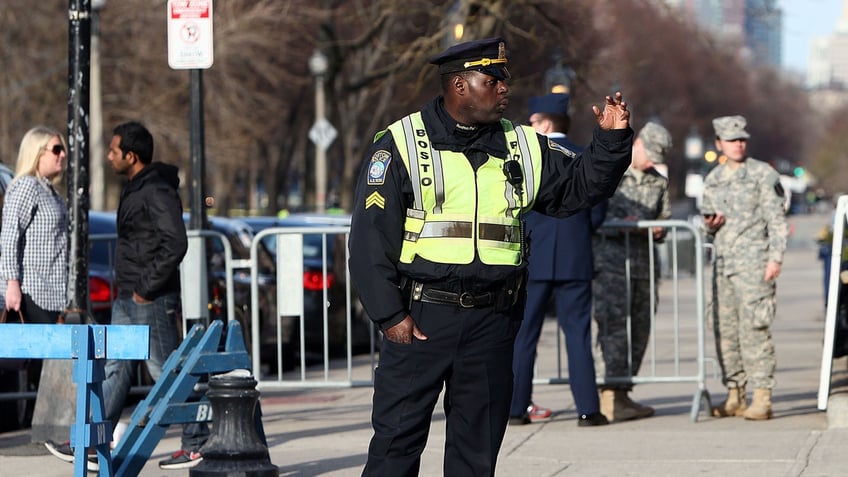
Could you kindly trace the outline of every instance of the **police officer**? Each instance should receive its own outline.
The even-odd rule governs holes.
[[[788,235],[784,207],[784,192],[777,172],[767,164],[747,156],[746,118],[737,115],[720,117],[713,120],[717,150],[727,157],[727,161],[717,167],[705,178],[702,207],[707,235],[715,245],[714,281],[711,309],[719,359],[722,369],[723,381],[728,388],[728,398],[712,410],[715,416],[741,416],[753,420],[764,420],[772,417],[771,400],[776,362],[770,327],[775,315],[776,280],[780,273]],[[747,407],[746,386],[749,381],[754,388],[752,405]]]
[[[655,281],[652,293],[648,232],[652,234],[654,241],[663,240],[666,230],[656,226],[647,232],[636,230],[626,233],[616,228],[601,229],[594,243],[596,274],[593,290],[595,317],[598,328],[598,339],[603,357],[605,383],[601,389],[601,412],[612,422],[648,417],[654,414],[654,408],[633,401],[628,395],[633,386],[631,382],[612,382],[614,378],[631,377],[637,374],[646,350],[651,330],[651,305],[657,301]],[[632,162],[608,205],[607,220],[663,220],[671,217],[667,179],[654,167],[665,162],[665,157],[672,145],[671,135],[664,127],[654,122],[648,122],[640,131],[633,145]]]
[[[629,126],[629,113],[620,93],[606,99],[603,111],[593,106],[598,123],[590,151],[571,159],[563,148],[527,128],[501,118],[508,105],[508,74],[504,39],[493,38],[458,44],[430,59],[439,69],[443,94],[378,134],[363,164],[356,188],[349,245],[351,275],[366,311],[385,334],[375,375],[372,420],[374,431],[363,476],[417,476],[435,405],[443,388],[446,423],[445,471],[455,476],[494,476],[497,456],[507,424],[512,387],[513,342],[523,313],[523,283],[525,261],[520,212],[532,209],[563,217],[598,202],[612,193],[629,160],[633,133]]]
[[[513,363],[514,384],[509,424],[525,424],[550,418],[552,410],[534,404],[531,399],[533,374],[538,343],[549,301],[554,296],[558,322],[565,335],[570,387],[577,411],[579,426],[605,425],[609,422],[600,411],[592,348],[591,327],[592,297],[591,286],[593,274],[592,235],[605,219],[607,204],[606,199],[590,210],[584,209],[569,217],[563,218],[549,217],[537,212],[531,212],[526,215],[528,240],[532,245],[528,263],[527,301],[523,322],[516,338]],[[569,95],[560,93],[531,97],[529,104],[529,121],[536,131],[564,147],[573,158],[583,149],[569,140],[566,135],[570,124],[568,111]]]

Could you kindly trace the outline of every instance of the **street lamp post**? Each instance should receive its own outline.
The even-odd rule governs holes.
[[[324,85],[325,75],[328,69],[328,58],[317,48],[310,58],[308,64],[310,72],[315,78],[315,105],[316,121],[313,130],[319,127],[320,124],[326,123],[325,110],[325,96]],[[326,150],[327,144],[323,144],[313,138],[315,145],[316,152],[315,157],[315,203],[317,211],[322,212],[326,209],[326,184],[327,180],[326,161]]]
[[[445,49],[460,43],[465,35],[465,23],[467,15],[467,7],[463,1],[459,0],[455,0],[449,9],[445,18],[445,23],[447,30],[442,40],[442,47]]]
[[[703,155],[704,143],[698,131],[697,127],[693,126],[686,138],[685,145],[685,154],[690,165],[698,166]]]
[[[104,174],[104,150],[102,118],[102,100],[100,54],[100,12],[106,4],[106,0],[95,0],[91,1],[92,19],[90,74],[90,137],[91,158],[89,166],[90,168],[91,210],[105,210],[105,192],[106,188]]]
[[[544,76],[545,88],[546,93],[550,93],[571,94],[572,83],[576,75],[575,71],[571,68],[564,65],[564,55],[558,50],[552,54],[553,66],[546,71]]]
[[[697,127],[693,126],[685,139],[684,148],[684,152],[688,165],[688,172],[686,177],[685,190],[685,195],[693,199],[695,209],[700,208],[700,202],[703,189],[703,178],[701,172],[701,161],[704,156],[704,142],[698,131]]]

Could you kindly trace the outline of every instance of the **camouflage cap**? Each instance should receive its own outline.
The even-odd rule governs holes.
[[[745,118],[740,115],[735,115],[733,116],[724,116],[713,119],[712,123],[717,137],[722,140],[732,141],[738,139],[746,139],[750,137],[749,133],[745,129],[747,123]]]
[[[645,150],[650,160],[655,164],[664,164],[665,158],[672,146],[672,140],[671,135],[666,128],[655,122],[648,122],[639,132],[638,137],[643,142]]]

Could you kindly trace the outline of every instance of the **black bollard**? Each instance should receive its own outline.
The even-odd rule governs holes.
[[[251,375],[228,374],[213,376],[209,379],[209,389],[206,394],[211,404],[214,418],[210,437],[200,450],[203,460],[189,472],[190,477],[278,477],[279,468],[271,463],[268,450],[258,433],[254,416],[259,392],[255,389],[257,382]]]

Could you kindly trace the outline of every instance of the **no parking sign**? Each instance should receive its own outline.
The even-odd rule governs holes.
[[[209,69],[213,63],[213,11],[212,0],[168,0],[167,4],[168,14],[168,64],[173,69]]]

